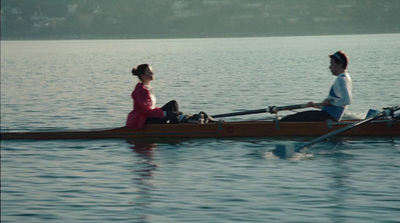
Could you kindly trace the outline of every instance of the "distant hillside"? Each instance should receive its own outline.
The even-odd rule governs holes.
[[[273,36],[304,35],[360,34],[369,33],[400,33],[400,0],[395,0],[1,0],[1,39],[55,39],[152,38],[230,37]]]

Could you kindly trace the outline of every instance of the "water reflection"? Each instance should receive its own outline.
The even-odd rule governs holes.
[[[139,142],[127,141],[131,146],[132,151],[138,156],[140,160],[133,167],[133,171],[134,175],[133,179],[137,189],[137,195],[133,203],[134,207],[136,211],[134,212],[140,213],[135,220],[139,220],[142,222],[149,222],[148,216],[150,215],[151,204],[155,201],[153,191],[155,187],[153,183],[155,172],[158,166],[154,159],[154,152],[157,148],[157,143]],[[141,211],[137,211],[138,208]]]
[[[131,149],[139,155],[139,157],[141,157],[147,160],[152,160],[153,158],[153,153],[157,148],[157,143],[145,142],[136,142],[128,141],[128,142],[131,146],[132,144]]]
[[[331,218],[332,222],[342,222],[346,217],[346,212],[345,212],[347,204],[347,200],[348,193],[350,189],[349,180],[349,175],[352,170],[348,167],[348,163],[352,158],[351,156],[347,155],[337,148],[339,144],[337,144],[334,151],[332,158],[333,163],[336,168],[332,168],[332,172],[329,175],[332,179],[331,187],[333,190],[332,205],[333,203]]]

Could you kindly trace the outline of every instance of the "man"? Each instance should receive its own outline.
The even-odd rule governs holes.
[[[348,105],[352,103],[352,82],[350,77],[346,70],[348,63],[348,58],[346,54],[342,51],[337,51],[337,52],[329,56],[331,60],[330,63],[330,69],[333,75],[337,77],[335,82],[332,86],[330,90],[329,95],[323,102],[323,108],[319,111],[309,111],[301,112],[291,115],[285,117],[280,121],[291,121],[295,122],[304,121],[324,121],[329,119],[337,121],[341,120]],[[309,102],[309,106],[313,106],[314,102]]]

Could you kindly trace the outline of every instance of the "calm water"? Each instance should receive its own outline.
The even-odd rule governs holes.
[[[278,222],[400,222],[400,138],[348,138],[320,143],[292,159],[284,160],[272,156],[270,152],[277,143],[306,141],[311,138],[249,138],[245,139],[209,139],[178,141],[145,142],[118,140],[1,141],[1,222]],[[126,116],[132,108],[130,94],[137,81],[129,74],[132,67],[141,63],[151,63],[155,71],[156,80],[152,82],[159,106],[173,98],[179,102],[182,111],[189,113],[205,112],[215,114],[250,109],[257,109],[272,105],[288,105],[323,100],[335,78],[329,71],[329,54],[341,49],[347,52],[350,58],[349,72],[353,80],[354,104],[350,106],[346,116],[363,118],[370,108],[378,109],[400,104],[400,34],[387,35],[213,39],[148,40],[46,41],[1,41],[1,131],[88,129],[110,128],[124,125]],[[262,115],[241,116],[225,120],[266,119],[274,116]]]

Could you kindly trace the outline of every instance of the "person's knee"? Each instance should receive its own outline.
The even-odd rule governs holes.
[[[179,107],[177,101],[175,100],[171,100],[170,102],[172,106],[173,104],[173,107],[177,110],[175,111],[179,111]]]

